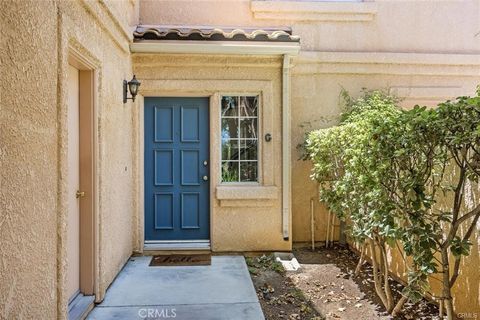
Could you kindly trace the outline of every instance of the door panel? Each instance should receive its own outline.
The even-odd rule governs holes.
[[[145,98],[145,156],[145,240],[209,240],[209,165],[209,103],[208,98]]]
[[[80,181],[79,172],[79,71],[75,68],[69,65],[68,72],[68,96],[67,123],[68,133],[67,156],[68,165],[67,188],[68,213],[67,214],[67,294],[70,299],[73,296],[79,291],[80,281],[80,212],[79,201],[76,197],[76,193],[79,188]]]
[[[196,186],[200,185],[200,167],[199,169],[200,159],[199,150],[181,150],[181,185],[185,186],[189,185],[193,186],[196,185]]]
[[[174,163],[173,165],[174,157],[174,150],[168,149],[164,150],[153,150],[155,158],[154,168],[155,176],[155,186],[173,186],[174,182]]]

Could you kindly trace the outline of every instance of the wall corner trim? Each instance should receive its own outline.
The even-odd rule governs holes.
[[[377,4],[374,2],[329,2],[307,1],[273,1],[251,0],[251,10],[256,19],[275,20],[304,21],[319,21],[342,22],[359,22],[372,21],[377,13]]]
[[[478,77],[480,73],[480,54],[423,53],[385,52],[336,52],[314,51],[302,51],[294,60],[295,66],[292,71],[294,75],[315,74],[374,74],[397,75],[407,75],[458,76]]]

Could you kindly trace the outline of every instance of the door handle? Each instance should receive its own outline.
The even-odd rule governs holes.
[[[208,181],[208,176],[204,175],[203,177],[203,181]]]
[[[77,190],[76,193],[76,198],[81,198],[85,196],[85,193],[86,192]]]

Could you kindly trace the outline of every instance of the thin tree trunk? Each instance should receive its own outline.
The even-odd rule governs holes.
[[[386,251],[385,244],[383,241],[380,245],[380,253],[381,263],[383,267],[384,287],[384,291],[386,296],[387,302],[387,313],[391,313],[394,307],[394,304],[393,297],[389,281],[389,277],[388,260],[386,255]]]
[[[384,306],[388,309],[388,304],[386,296],[381,284],[381,279],[379,279],[379,273],[377,257],[376,251],[375,244],[374,240],[370,239],[368,239],[371,248],[372,256],[372,260],[373,272],[375,289],[377,294],[381,300]]]
[[[404,296],[403,295],[399,301],[398,301],[393,310],[391,314],[392,314],[393,317],[397,316],[402,310],[404,305],[408,300],[408,298]]]
[[[443,247],[441,251],[442,265],[442,285],[443,287],[442,292],[444,304],[446,310],[447,316],[447,320],[454,320],[453,307],[451,292],[450,280],[449,263],[448,251],[447,247]]]
[[[354,277],[356,277],[359,275],[361,268],[363,265],[364,261],[364,257],[366,249],[366,242],[363,242],[361,249],[361,253],[360,258],[357,265],[354,273]]]
[[[444,301],[442,297],[439,302],[439,320],[443,320],[444,318]]]

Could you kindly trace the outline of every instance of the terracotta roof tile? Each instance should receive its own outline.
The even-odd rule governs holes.
[[[197,40],[220,41],[253,41],[276,42],[299,42],[300,38],[292,34],[291,28],[247,28],[225,27],[199,27],[177,26],[163,26],[139,25],[134,32],[134,41],[147,40]]]

